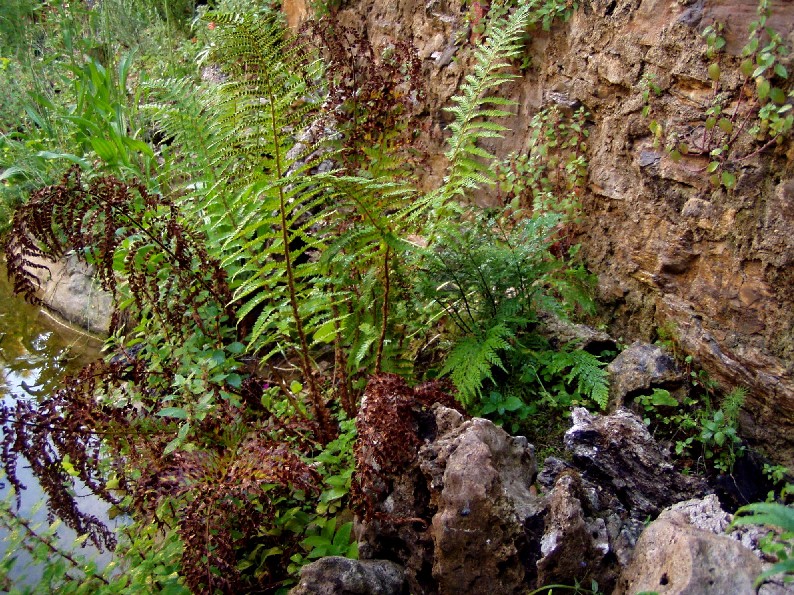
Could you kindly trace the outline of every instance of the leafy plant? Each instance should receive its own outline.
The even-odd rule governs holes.
[[[559,108],[553,107],[541,111],[533,117],[530,126],[530,144],[525,153],[511,155],[496,165],[497,187],[501,202],[523,208],[564,213],[573,220],[580,209],[579,197],[583,191],[586,175],[586,162],[585,155],[588,132],[585,126],[587,114],[584,108],[580,108],[570,116],[564,116]]]
[[[574,405],[593,405],[601,409],[606,409],[609,397],[607,376],[604,368],[605,364],[597,357],[580,349],[563,348],[555,352],[545,352],[540,360],[542,364],[538,374],[553,389],[552,398],[557,406],[567,407]]]
[[[634,402],[643,410],[645,424],[651,426],[658,433],[674,442],[676,455],[681,456],[692,454],[696,446],[702,451],[702,455],[719,473],[730,473],[736,460],[741,457],[745,449],[738,434],[738,413],[744,402],[746,390],[738,386],[723,398],[720,408],[713,409],[711,398],[704,396],[702,401],[692,397],[686,397],[680,402],[664,389],[655,388],[651,395],[639,395]]]
[[[411,177],[411,167],[421,154],[412,146],[415,135],[415,117],[424,96],[421,74],[421,62],[414,47],[406,41],[398,40],[378,49],[374,48],[365,34],[344,27],[329,17],[305,24],[302,36],[308,36],[319,48],[326,64],[328,95],[323,111],[328,124],[336,133],[331,143],[339,151],[334,155],[349,172],[369,178],[388,176],[393,178]]]
[[[726,42],[722,34],[723,25],[719,23],[707,27],[702,34],[706,42],[707,75],[712,84],[712,98],[708,106],[704,106],[704,123],[689,134],[670,133],[666,135],[662,125],[654,119],[649,126],[658,142],[666,136],[666,148],[673,162],[686,157],[706,157],[709,163],[700,170],[708,174],[711,186],[732,189],[736,184],[739,164],[778,144],[790,134],[794,120],[792,99],[794,95],[786,62],[790,49],[780,34],[766,25],[770,12],[769,0],[759,0],[758,19],[751,23],[747,42],[741,52],[742,61],[739,69],[743,77],[739,90],[723,87],[723,53]],[[650,112],[648,88],[659,94],[659,89],[646,84],[644,116]]]
[[[524,218],[474,216],[474,221],[457,229],[449,229],[433,249],[427,251],[421,266],[425,272],[424,291],[435,300],[461,335],[452,348],[440,375],[450,373],[465,403],[471,404],[482,395],[483,383],[487,380],[494,381],[493,370],[497,368],[507,371],[503,357],[506,352],[521,349],[520,333],[538,322],[538,311],[561,313],[573,310],[577,305],[589,309],[590,303],[586,293],[586,275],[580,270],[571,268],[550,253],[554,232],[561,219],[559,215],[548,213]],[[561,362],[557,371],[569,367]]]
[[[731,527],[746,525],[765,525],[773,527],[777,530],[769,534],[761,546],[765,554],[773,556],[778,561],[758,577],[755,583],[757,587],[774,575],[783,574],[785,583],[794,581],[794,518],[794,507],[774,502],[760,502],[750,504],[742,507],[737,511],[732,522]]]
[[[738,424],[737,413],[743,403],[746,390],[738,388],[727,395],[721,407],[710,416],[704,416],[701,420],[702,426],[699,439],[704,446],[704,454],[707,459],[712,459],[716,469],[723,472],[730,472],[736,459],[745,451],[737,431]]]

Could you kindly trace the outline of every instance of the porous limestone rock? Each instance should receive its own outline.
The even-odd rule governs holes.
[[[732,515],[724,511],[716,495],[710,494],[702,498],[680,502],[664,510],[659,516],[657,521],[667,521],[677,526],[684,525],[720,536],[727,536],[754,554],[762,563],[761,570],[767,570],[775,560],[769,558],[762,548],[761,543],[769,532],[769,528],[757,525],[742,525],[731,528]],[[783,583],[781,576],[772,577],[763,584],[758,591],[758,595],[794,595],[794,583]]]
[[[410,591],[418,595],[436,593],[447,594],[487,592],[497,594],[520,593],[535,574],[533,554],[528,550],[530,540],[538,542],[543,530],[544,499],[536,494],[532,486],[536,473],[534,450],[523,437],[513,437],[488,420],[477,418],[467,420],[457,412],[437,404],[428,412],[434,417],[421,421],[425,443],[418,450],[418,460],[385,479],[390,487],[376,504],[378,515],[358,520],[357,534],[361,556],[398,560],[405,568]]]
[[[440,593],[482,593],[505,594],[519,592],[524,583],[525,573],[520,548],[525,539],[524,526],[526,520],[541,510],[541,499],[532,492],[531,487],[536,471],[533,447],[522,437],[512,437],[488,420],[475,418],[462,424],[420,449],[420,467],[428,480],[432,504],[437,510],[432,519],[430,530],[435,548],[433,571]]]
[[[654,591],[662,595],[755,595],[754,581],[761,571],[761,563],[752,552],[730,537],[695,528],[686,522],[669,518],[662,518],[651,523],[641,536],[635,549],[633,560],[620,577],[615,595],[629,595],[646,591]]]
[[[548,498],[544,532],[540,543],[542,556],[537,563],[537,585],[567,583],[573,578],[577,579],[588,577],[595,580],[602,586],[614,584],[615,567],[614,560],[607,557],[611,550],[610,537],[604,518],[596,516],[584,491],[580,475],[576,472],[563,474],[557,481]]]

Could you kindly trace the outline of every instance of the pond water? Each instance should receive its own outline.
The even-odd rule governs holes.
[[[73,373],[100,356],[101,341],[61,322],[44,309],[33,306],[13,294],[4,266],[0,266],[0,398],[8,404],[20,399],[35,400],[44,398],[59,388],[60,379],[64,374]],[[45,529],[49,526],[46,507],[41,505],[43,493],[25,460],[18,461],[17,476],[27,488],[21,495],[20,516]],[[18,558],[7,578],[17,586],[36,584],[42,571],[32,565],[30,556],[23,550],[8,552],[14,541],[7,528],[0,523],[0,561],[10,554]],[[103,520],[108,518],[107,505],[83,489],[77,489],[76,498],[81,510]],[[79,552],[84,556],[93,557],[101,567],[110,560],[110,554],[96,551],[87,545]],[[77,536],[66,527],[60,527],[57,534],[62,545],[71,549]],[[9,486],[0,479],[0,499],[9,498]]]

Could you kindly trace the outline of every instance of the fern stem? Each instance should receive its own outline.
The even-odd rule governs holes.
[[[356,416],[356,407],[354,402],[351,397],[350,388],[348,385],[347,360],[342,343],[342,331],[338,306],[335,302],[332,306],[332,314],[334,318],[334,327],[335,331],[334,342],[334,377],[339,387],[340,401],[345,412],[350,420]]]
[[[382,370],[382,359],[384,346],[386,338],[389,312],[390,280],[390,249],[387,245],[384,257],[384,292],[381,312],[382,318],[382,325],[377,350],[375,365],[375,373],[380,374]]]
[[[284,261],[290,305],[294,318],[299,341],[299,356],[304,377],[308,385],[309,396],[316,419],[319,425],[319,440],[324,443],[328,441],[332,435],[329,412],[323,402],[313,374],[313,367],[309,354],[309,346],[299,308],[296,286],[294,269],[290,247],[289,228],[287,217],[287,202],[283,184],[278,184],[279,212]],[[267,75],[266,80],[272,138],[276,141],[273,149],[277,180],[282,180],[285,174],[285,170],[282,160],[282,147],[276,112],[277,98],[272,85],[271,78]]]

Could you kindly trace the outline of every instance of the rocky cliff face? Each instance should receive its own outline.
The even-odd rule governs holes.
[[[598,274],[601,311],[613,334],[626,340],[653,340],[658,326],[670,328],[682,348],[726,388],[741,385],[750,389],[742,425],[745,435],[781,462],[794,467],[794,272],[794,145],[791,140],[735,165],[737,184],[733,190],[713,190],[702,168],[707,162],[691,155],[675,163],[655,143],[642,109],[641,79],[652,74],[663,93],[653,100],[653,116],[667,130],[701,127],[712,94],[701,32],[710,22],[724,22],[728,53],[722,63],[726,88],[738,87],[737,55],[745,41],[749,22],[755,18],[756,0],[583,0],[568,23],[555,25],[550,32],[533,31],[530,44],[531,67],[504,92],[516,101],[510,134],[496,147],[499,155],[527,149],[529,118],[540,109],[552,104],[585,106],[590,113],[589,180],[583,203],[586,217],[577,234],[590,268]],[[441,110],[456,88],[469,60],[468,50],[455,44],[467,37],[464,16],[468,8],[459,0],[350,0],[335,18],[366,33],[376,49],[399,39],[411,40],[423,62],[427,90],[422,121],[417,126],[432,154],[425,183],[435,184],[443,166],[445,116]],[[771,24],[793,45],[794,13],[790,0],[773,0]],[[304,1],[284,2],[293,26],[308,14]]]

